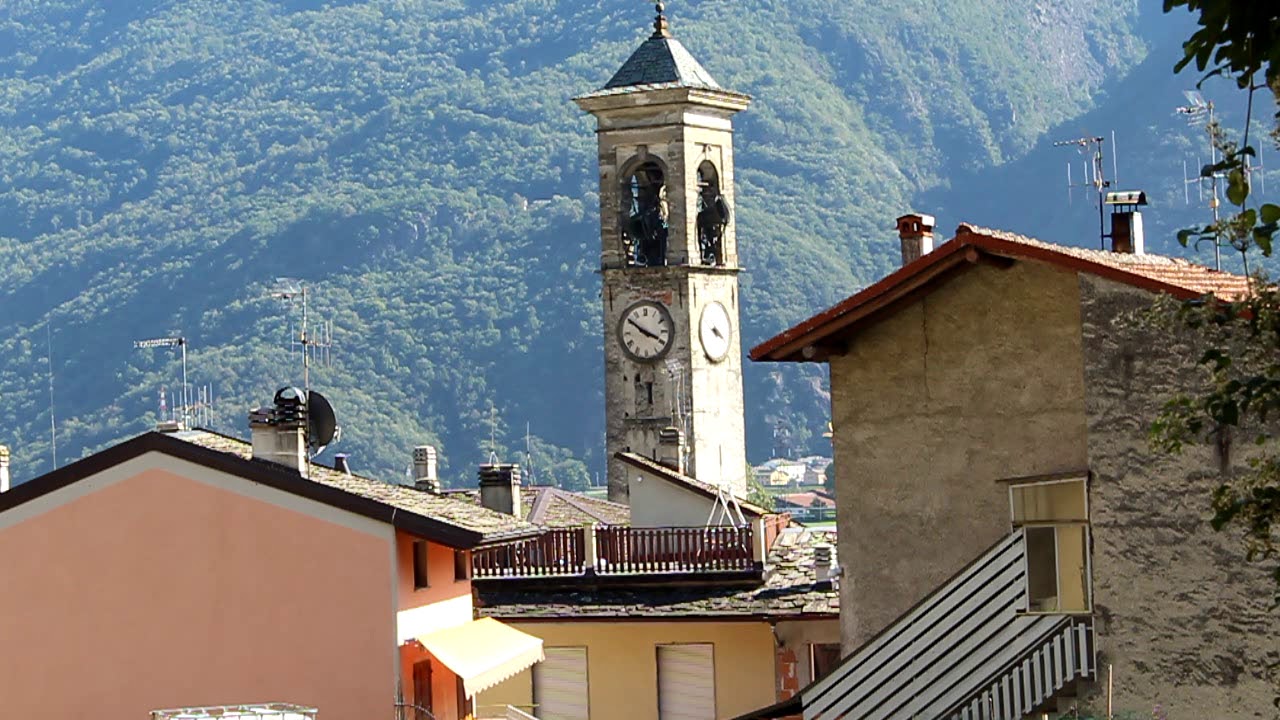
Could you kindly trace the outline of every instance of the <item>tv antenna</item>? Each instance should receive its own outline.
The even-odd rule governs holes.
[[[303,391],[310,394],[310,370],[314,359],[325,367],[331,366],[331,351],[333,346],[331,322],[321,322],[318,330],[313,335],[309,324],[308,289],[303,282],[292,278],[281,277],[275,279],[275,283],[269,292],[269,296],[292,304],[296,299],[301,301],[301,323],[299,331],[295,336],[291,329],[290,336],[291,345],[302,349],[303,376]]]
[[[1184,202],[1189,203],[1189,194],[1187,187],[1194,182],[1197,186],[1199,201],[1204,202],[1203,182],[1207,179],[1209,183],[1209,195],[1208,206],[1211,212],[1213,225],[1217,226],[1220,219],[1219,213],[1220,199],[1218,191],[1219,183],[1225,176],[1217,170],[1211,170],[1206,177],[1203,167],[1215,167],[1218,162],[1218,149],[1215,144],[1213,134],[1216,123],[1214,102],[1206,100],[1200,92],[1195,90],[1189,90],[1182,93],[1189,104],[1176,107],[1174,112],[1185,117],[1188,127],[1204,127],[1208,140],[1211,165],[1202,167],[1194,179],[1188,177],[1184,160]],[[1214,248],[1215,269],[1221,270],[1221,246],[1216,240],[1212,243]]]
[[[1082,182],[1076,184],[1073,179],[1071,162],[1067,162],[1067,183],[1069,204],[1074,188],[1092,188],[1095,192],[1099,218],[1099,232],[1100,248],[1106,249],[1105,215],[1104,210],[1106,189],[1112,186],[1114,180],[1108,180],[1105,174],[1105,138],[1100,136],[1087,136],[1079,138],[1054,142],[1053,147],[1075,147],[1083,154],[1088,154],[1088,159],[1084,162]],[[1113,177],[1118,175],[1113,151]],[[1112,137],[1114,147],[1114,131]]]
[[[185,337],[165,337],[133,341],[134,349],[173,348],[179,348],[181,360],[181,389],[180,396],[181,408],[174,408],[178,416],[174,418],[180,423],[183,429],[189,429],[191,404],[188,391],[187,368],[187,341]]]
[[[685,386],[686,378],[681,364],[676,358],[667,358],[665,364],[673,390],[672,395],[669,399],[671,412],[674,426],[679,428],[686,438],[691,438],[688,414],[685,409]],[[686,443],[683,460],[687,466],[692,446],[692,442]]]

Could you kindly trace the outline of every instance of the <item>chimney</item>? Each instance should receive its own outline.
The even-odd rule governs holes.
[[[351,472],[349,462],[349,455],[344,453],[334,455],[334,469],[347,475],[351,475]]]
[[[1145,254],[1143,221],[1141,212],[1137,208],[1149,204],[1143,191],[1107,192],[1104,203],[1113,207],[1111,239],[1113,252],[1125,254]]]
[[[662,465],[682,474],[686,473],[685,460],[686,455],[685,441],[682,431],[678,428],[669,426],[660,430],[658,437],[658,454],[657,461]]]
[[[519,464],[482,464],[479,468],[479,479],[481,502],[483,506],[495,511],[523,518],[520,493],[520,482],[521,474]]]
[[[434,494],[439,494],[443,491],[437,475],[437,450],[431,446],[416,446],[413,451],[413,473],[414,485],[416,489]]]
[[[0,493],[8,492],[11,488],[10,469],[10,449],[6,446],[0,444]]]
[[[899,217],[895,223],[900,237],[902,260],[904,266],[918,259],[933,250],[933,232],[935,225],[935,218],[930,215],[912,213]]]
[[[308,461],[306,404],[302,392],[296,388],[288,387],[277,391],[271,408],[256,408],[249,413],[253,459],[268,461],[298,470],[304,470]]]
[[[818,545],[814,547],[814,570],[816,583],[828,583],[832,581],[832,547],[829,545]]]

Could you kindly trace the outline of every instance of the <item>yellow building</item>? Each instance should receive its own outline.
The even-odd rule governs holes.
[[[838,593],[829,577],[835,559],[816,561],[815,555],[835,544],[835,532],[793,527],[780,531],[768,554],[762,583],[728,585],[709,574],[668,577],[663,584],[633,585],[579,580],[544,589],[524,589],[510,579],[487,584],[477,578],[478,614],[499,620],[544,641],[545,662],[500,684],[477,698],[480,713],[509,705],[524,708],[543,720],[649,720],[730,718],[786,698],[835,663],[839,655]]]

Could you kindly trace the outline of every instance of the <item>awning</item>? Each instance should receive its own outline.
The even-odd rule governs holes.
[[[466,696],[471,697],[525,670],[544,659],[542,639],[521,632],[492,618],[483,618],[442,630],[415,639],[434,657],[462,679]]]

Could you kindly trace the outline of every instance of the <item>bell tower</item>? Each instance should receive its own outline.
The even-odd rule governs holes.
[[[602,89],[574,99],[578,106],[597,118],[600,203],[609,499],[625,502],[629,491],[625,466],[615,455],[625,451],[659,461],[661,431],[678,428],[686,439],[683,465],[690,476],[746,494],[746,475],[738,285],[738,257],[735,233],[732,117],[751,103],[748,96],[722,88],[671,33],[662,3],[658,3],[654,31]]]

